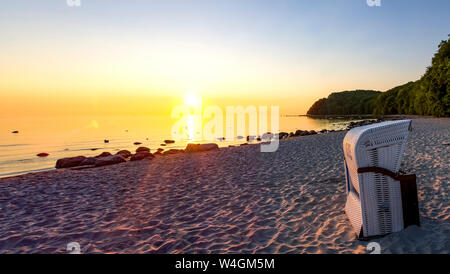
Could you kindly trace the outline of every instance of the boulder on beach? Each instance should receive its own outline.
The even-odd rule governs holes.
[[[366,120],[353,122],[349,122],[347,128],[348,130],[353,128],[356,127],[368,125],[375,123],[378,123],[383,121],[382,119],[378,119],[376,120]]]
[[[57,168],[68,168],[77,166],[81,164],[86,158],[87,157],[81,156],[77,156],[75,157],[70,157],[58,159],[55,166]]]
[[[120,155],[116,155],[107,156],[105,157],[97,158],[95,162],[95,166],[97,167],[109,165],[118,164],[124,162],[126,162],[125,158]]]
[[[46,157],[50,155],[47,153],[39,153],[35,156],[42,157]]]
[[[143,152],[150,152],[150,149],[146,147],[140,147],[136,149],[136,153]]]
[[[270,140],[273,138],[273,134],[269,132],[265,133],[261,136],[261,139],[265,141]]]
[[[102,153],[94,157],[95,158],[101,158],[113,155],[109,152],[102,152]]]
[[[161,154],[163,155],[176,154],[180,153],[184,153],[185,151],[182,149],[171,149],[166,151],[165,151]]]
[[[131,156],[131,152],[127,150],[121,150],[117,152],[116,155],[120,155],[125,158],[129,158]]]
[[[317,134],[317,132],[313,130],[310,130],[308,133],[308,135],[313,135]]]
[[[280,139],[284,139],[289,137],[289,133],[285,132],[281,132],[278,134],[278,138]]]
[[[159,148],[158,147],[157,152],[161,152],[165,150],[161,148]]]
[[[296,136],[305,136],[309,135],[309,131],[303,130],[296,130],[295,135]]]
[[[148,158],[154,158],[154,155],[147,151],[143,151],[132,155],[130,159],[130,161],[135,161],[142,160]]]
[[[186,145],[185,152],[189,152],[187,153],[194,152],[208,151],[211,150],[218,149],[218,145],[214,143],[202,144],[196,144],[190,143]]]
[[[139,145],[143,143],[140,142],[134,142],[134,145]]]
[[[91,157],[87,157],[86,159],[82,161],[79,165],[80,166],[95,165],[95,164],[97,160],[97,158]]]

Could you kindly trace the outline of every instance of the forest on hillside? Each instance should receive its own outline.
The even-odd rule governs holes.
[[[320,99],[311,106],[307,113],[309,115],[344,115],[371,114],[380,115],[397,114],[428,115],[440,117],[450,117],[450,88],[448,84],[450,77],[449,69],[450,65],[450,39],[440,42],[437,51],[432,59],[431,66],[427,67],[425,73],[419,80],[395,87],[384,92],[380,92],[369,90],[363,90],[347,91],[331,93],[328,97]]]

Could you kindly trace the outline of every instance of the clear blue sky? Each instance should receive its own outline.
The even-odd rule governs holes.
[[[206,58],[214,58],[217,51],[236,58],[236,66],[255,71],[254,80],[260,79],[269,90],[271,85],[264,76],[278,75],[276,71],[264,71],[249,64],[262,60],[284,76],[272,86],[287,87],[279,93],[291,98],[295,94],[302,94],[308,103],[333,91],[356,88],[385,90],[408,81],[418,79],[423,73],[440,41],[446,39],[450,31],[450,0],[381,0],[381,7],[369,7],[365,0],[312,0],[308,1],[258,0],[171,0],[157,1],[81,0],[81,7],[69,7],[64,0],[47,0],[31,1],[0,1],[0,33],[3,38],[0,47],[0,55],[13,64],[15,55],[29,54],[30,58],[38,60],[40,54],[31,54],[32,50],[45,52],[50,46],[56,53],[86,47],[98,53],[94,58],[108,51],[107,57],[114,58],[114,53],[125,50],[133,61],[133,52],[141,52],[148,48],[155,52],[154,44],[164,47],[169,43],[183,45],[194,43],[205,49],[214,49]],[[216,83],[196,83],[212,89],[220,84],[217,79]],[[259,89],[257,84],[249,84],[247,89]],[[236,73],[234,80],[246,75]],[[148,57],[149,70],[152,57]],[[121,60],[122,67],[127,61]],[[137,63],[129,63],[132,68]],[[165,75],[169,81],[172,76]],[[158,89],[164,85],[159,83]]]

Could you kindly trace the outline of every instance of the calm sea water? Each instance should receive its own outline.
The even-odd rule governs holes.
[[[121,117],[114,116],[110,117],[34,117],[0,118],[0,177],[11,176],[26,173],[53,169],[58,158],[82,155],[87,156],[95,156],[105,151],[114,153],[119,150],[126,149],[134,152],[137,147],[133,142],[140,142],[154,151],[158,148],[170,149],[175,148],[185,148],[187,141],[164,146],[160,146],[165,139],[171,139],[171,127],[175,121],[167,117],[159,116]],[[306,117],[280,117],[280,131],[290,132],[299,129],[306,130],[339,129],[344,128],[350,120],[313,119]],[[246,142],[237,140],[233,142],[223,141],[216,142],[220,147]],[[48,157],[39,158],[35,155],[42,152],[49,153]],[[105,138],[110,143],[104,143]],[[11,133],[17,130],[18,134]]]

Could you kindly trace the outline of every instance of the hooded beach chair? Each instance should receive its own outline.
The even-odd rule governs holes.
[[[411,120],[400,120],[384,122],[353,128],[346,134],[343,143],[347,198],[345,210],[358,237],[362,239],[399,231],[410,225],[419,225],[419,219],[416,180],[415,175],[400,175],[399,170],[406,142],[411,126]]]

